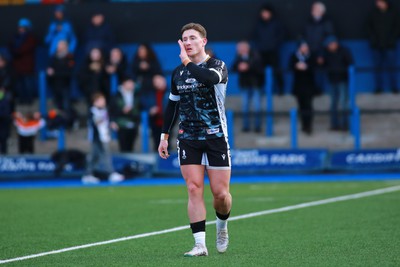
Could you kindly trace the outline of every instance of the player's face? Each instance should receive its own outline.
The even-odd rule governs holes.
[[[191,29],[184,32],[183,32],[182,36],[182,40],[185,47],[186,52],[190,58],[201,53],[205,51],[205,46],[207,42],[207,39],[200,36],[200,33],[195,30]]]

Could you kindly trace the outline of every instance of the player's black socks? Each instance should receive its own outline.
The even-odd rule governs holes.
[[[200,232],[205,232],[206,226],[206,220],[202,220],[204,221],[194,222],[196,223],[190,223],[190,227],[192,231],[193,234]]]
[[[216,211],[216,215],[218,219],[223,220],[227,220],[229,218],[230,214],[230,211],[229,213],[225,215],[221,214]]]

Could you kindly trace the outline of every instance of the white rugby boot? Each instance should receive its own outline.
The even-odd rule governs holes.
[[[216,245],[217,251],[220,253],[225,253],[228,247],[229,241],[228,231],[227,228],[225,229],[217,229],[217,234]]]
[[[208,252],[207,248],[203,244],[197,243],[196,243],[192,250],[189,251],[185,253],[184,254],[185,257],[191,257],[204,256],[208,256]]]

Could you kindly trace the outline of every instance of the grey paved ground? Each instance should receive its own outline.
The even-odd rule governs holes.
[[[374,113],[362,112],[361,121],[361,134],[362,132],[361,144],[362,148],[391,148],[400,147],[400,95],[386,94],[377,95],[367,94],[361,94],[357,96],[357,104],[361,110],[366,111],[374,110],[377,111],[389,110],[398,112]],[[274,137],[267,137],[265,134],[265,122],[263,126],[264,133],[256,133],[252,132],[246,133],[241,133],[241,118],[235,115],[234,124],[234,148],[257,148],[261,149],[282,148],[290,148],[290,124],[288,112],[291,108],[296,107],[296,103],[291,95],[275,97],[273,102],[275,111],[279,112],[280,115],[274,116]],[[315,109],[319,112],[314,121],[314,133],[310,136],[304,135],[299,130],[298,141],[298,148],[327,148],[331,150],[353,149],[354,145],[353,137],[349,133],[339,132],[334,132],[329,130],[329,118],[326,112],[329,108],[329,97],[325,95],[319,97],[314,100]],[[86,138],[87,133],[85,125],[81,125],[79,129],[71,131],[66,133],[67,148],[74,148],[88,151],[89,147],[89,143]],[[36,146],[36,154],[46,154],[54,152],[57,148],[57,140],[40,141],[37,137]],[[241,102],[239,96],[231,96],[227,98],[226,106],[228,110],[232,110],[236,112],[240,112]],[[9,154],[17,154],[17,143],[15,131],[13,133],[9,145]],[[141,140],[139,139],[135,148],[135,153],[141,153]],[[117,152],[118,148],[115,140],[112,145],[112,151]],[[84,106],[78,105],[80,110],[84,110]],[[26,110],[26,107],[19,107],[20,110]]]

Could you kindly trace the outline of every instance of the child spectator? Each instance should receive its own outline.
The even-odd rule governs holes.
[[[113,183],[124,181],[124,176],[114,171],[109,144],[111,140],[110,131],[110,123],[109,116],[106,105],[106,100],[104,95],[100,93],[95,93],[93,96],[93,103],[90,109],[89,124],[88,123],[89,136],[91,143],[91,149],[87,161],[87,167],[86,174],[82,178],[82,182],[87,184],[100,182],[100,179],[94,175],[94,170],[101,167],[108,177],[108,180]]]
[[[331,97],[331,106],[330,110],[331,114],[331,130],[348,131],[348,114],[349,109],[348,74],[348,67],[353,64],[353,59],[350,51],[346,47],[342,46],[334,36],[329,36],[325,42],[326,46],[321,63],[324,66],[327,73]]]
[[[134,146],[138,131],[139,127],[140,116],[139,99],[135,91],[135,84],[133,80],[129,77],[125,77],[122,81],[121,85],[119,86],[117,94],[113,98],[111,107],[111,111],[112,121],[115,123],[114,126],[118,132],[118,136],[119,146],[121,152],[131,152],[134,150]]]
[[[261,96],[264,79],[264,75],[262,59],[256,51],[251,49],[249,43],[246,41],[242,41],[237,44],[237,53],[233,65],[233,70],[239,73],[239,84],[242,94],[243,127],[241,131],[246,132],[250,131],[250,109],[251,103],[253,100],[255,119],[255,132],[261,132],[261,108],[262,98]]]
[[[307,43],[305,42],[301,42],[298,47],[296,51],[291,56],[289,65],[293,72],[294,76],[293,85],[293,89],[292,94],[296,97],[299,109],[300,116],[301,120],[301,127],[303,132],[309,135],[312,133],[313,107],[313,98],[315,94],[315,87],[314,68],[316,64],[316,60],[311,53]]]
[[[45,126],[45,120],[41,118],[41,114],[38,112],[29,112],[24,116],[21,112],[16,112],[14,116],[14,125],[16,126],[18,137],[18,150],[20,154],[28,153],[30,154],[34,154],[34,144],[35,138],[39,130]]]
[[[62,39],[58,44],[56,54],[51,57],[47,72],[49,84],[52,90],[55,106],[60,110],[68,112],[70,109],[70,96],[71,82],[73,69],[75,64],[73,55],[68,52],[68,43]]]

